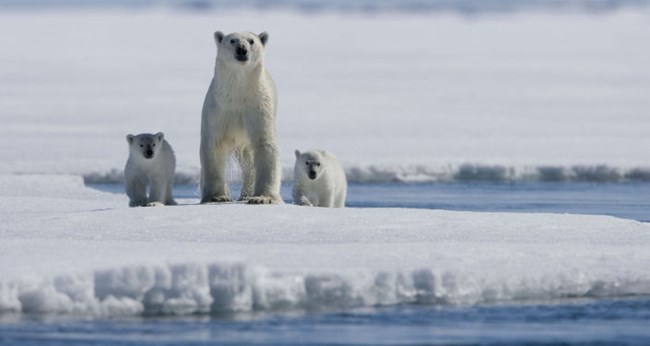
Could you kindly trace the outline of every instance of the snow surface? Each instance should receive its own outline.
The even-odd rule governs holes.
[[[163,9],[135,11],[0,11],[0,30],[11,35],[0,35],[0,147],[0,173],[72,174],[85,176],[89,181],[119,181],[128,155],[125,134],[163,131],[177,153],[179,180],[194,183],[200,165],[198,153],[201,105],[213,70],[215,48],[211,33],[218,29],[226,32],[245,30],[271,33],[266,62],[279,87],[278,136],[287,179],[293,163],[293,149],[321,148],[334,152],[342,161],[352,181],[520,180],[650,180],[647,150],[650,146],[650,79],[649,12],[627,10],[604,15],[526,13],[469,18],[450,15],[302,15],[290,12],[219,11],[202,13]]]
[[[382,209],[326,209],[292,206],[196,205],[198,200],[180,200],[177,207],[129,208],[125,195],[108,194],[85,187],[81,177],[41,175],[0,175],[0,312],[85,314],[104,315],[219,313],[236,311],[316,309],[406,303],[461,304],[507,300],[539,300],[572,297],[614,297],[650,294],[650,224],[602,216],[452,212],[436,210]]]

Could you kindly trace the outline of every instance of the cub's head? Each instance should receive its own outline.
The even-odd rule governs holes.
[[[295,174],[305,174],[309,179],[314,180],[318,179],[322,172],[321,165],[322,159],[322,155],[315,151],[310,151],[302,153],[298,150],[295,150],[296,159],[295,168]]]
[[[165,135],[161,132],[154,134],[142,134],[136,135],[128,134],[126,137],[130,149],[131,155],[136,155],[145,159],[151,159],[155,157],[158,153],[162,147],[164,136]]]
[[[269,35],[264,31],[258,35],[248,32],[238,32],[225,35],[219,31],[215,31],[214,36],[218,51],[218,59],[227,63],[233,63],[244,66],[254,66],[263,61],[264,51],[265,46],[268,40]]]

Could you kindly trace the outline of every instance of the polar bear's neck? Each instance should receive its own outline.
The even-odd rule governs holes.
[[[263,93],[261,89],[264,84],[265,72],[263,64],[261,62],[255,66],[251,67],[245,66],[238,66],[231,63],[220,62],[218,58],[215,69],[214,82],[215,89],[213,89],[214,95],[218,104],[225,109],[237,109],[249,107],[255,104],[254,100],[259,99],[260,93]]]
[[[232,64],[222,62],[218,60],[217,61],[214,78],[218,81],[219,85],[230,89],[247,88],[253,85],[258,85],[261,79],[264,75],[264,67],[262,61],[253,67],[248,67],[232,66]]]

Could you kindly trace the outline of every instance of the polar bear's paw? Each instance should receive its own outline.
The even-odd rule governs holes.
[[[251,197],[247,198],[248,204],[282,204],[283,202],[281,198],[272,196],[253,196],[255,197]]]
[[[313,205],[309,199],[307,197],[303,196],[300,199],[298,204],[304,206],[308,206],[312,207]]]
[[[150,202],[145,205],[148,207],[155,207],[164,206],[164,204],[160,202]]]
[[[232,199],[230,197],[223,195],[221,196],[216,196],[206,197],[202,199],[201,203],[205,204],[206,203],[227,203],[232,202]]]

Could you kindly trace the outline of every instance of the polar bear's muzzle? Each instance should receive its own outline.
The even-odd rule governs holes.
[[[235,53],[235,59],[241,62],[246,62],[248,59],[248,51],[244,46],[240,46],[236,48]]]

